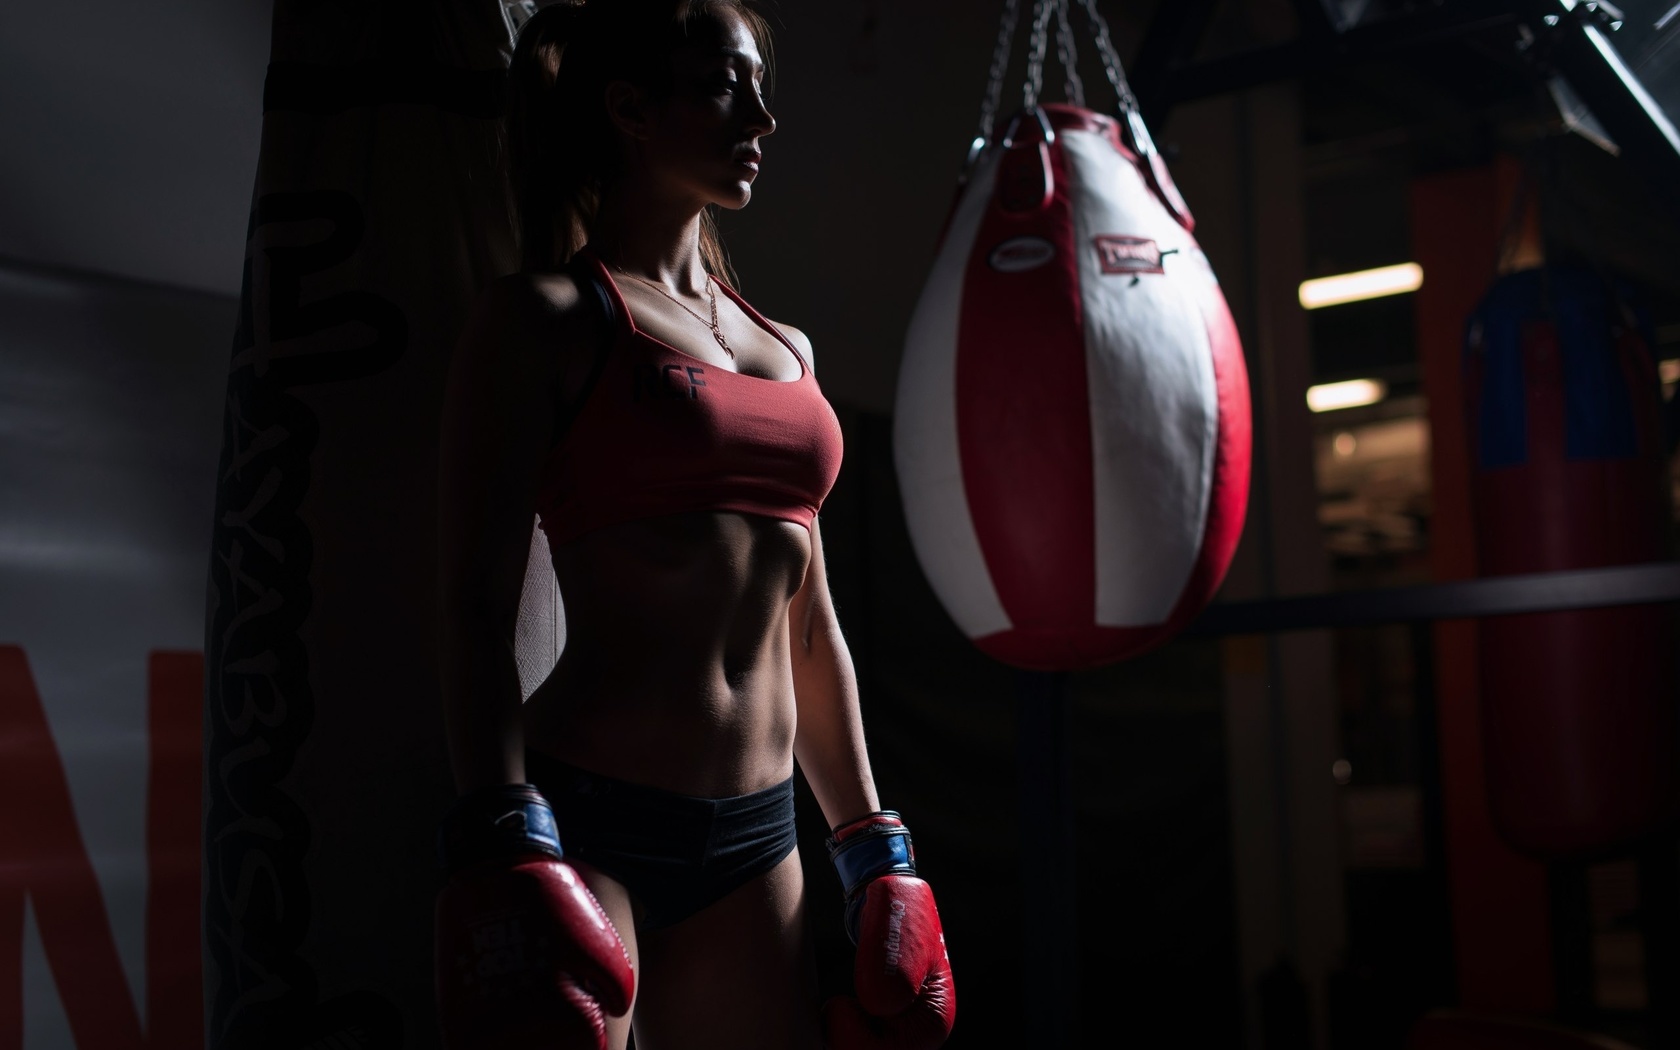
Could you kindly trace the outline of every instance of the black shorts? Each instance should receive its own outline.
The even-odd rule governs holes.
[[[708,907],[755,877],[775,868],[797,845],[792,777],[768,789],[724,799],[698,798],[606,777],[574,766],[538,752],[526,752],[527,778],[542,792],[555,812],[563,853],[597,868],[624,885],[645,911],[636,928],[650,930],[672,925]]]

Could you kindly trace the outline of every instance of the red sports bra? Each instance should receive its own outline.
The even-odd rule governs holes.
[[[586,250],[577,272],[581,283],[590,276],[606,294],[615,334],[593,384],[546,463],[537,505],[541,525],[553,545],[565,543],[593,530],[625,521],[694,510],[738,511],[796,522],[809,528],[839,472],[843,449],[840,423],[802,357],[778,331],[722,281],[716,283],[754,321],[786,345],[800,362],[800,378],[783,382],[738,373],[683,352],[638,330],[605,265]]]

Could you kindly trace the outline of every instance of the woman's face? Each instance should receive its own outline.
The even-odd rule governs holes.
[[[749,201],[762,157],[758,141],[777,127],[761,94],[764,64],[747,25],[738,14],[726,7],[697,27],[691,42],[674,53],[670,93],[648,105],[646,136],[641,143],[641,158],[660,181],[704,203],[738,210]]]

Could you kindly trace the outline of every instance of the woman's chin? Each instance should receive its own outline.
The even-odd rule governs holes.
[[[720,204],[727,208],[744,208],[749,201],[753,199],[753,181],[748,178],[738,178],[730,187]]]
[[[752,187],[749,181],[742,180],[733,185],[729,189],[718,194],[715,200],[717,205],[728,210],[739,210],[745,207],[750,201],[752,197]]]

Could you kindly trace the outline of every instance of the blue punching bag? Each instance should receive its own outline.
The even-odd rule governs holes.
[[[1474,526],[1481,572],[1487,576],[1594,568],[1659,561],[1670,557],[1666,449],[1661,432],[1660,388],[1647,334],[1625,295],[1591,269],[1554,266],[1504,276],[1490,289],[1468,322],[1464,357],[1466,406],[1471,441]],[[1512,848],[1539,858],[1579,857],[1620,849],[1671,825],[1676,815],[1679,740],[1670,606],[1640,605],[1486,618],[1479,626],[1487,785],[1495,827]]]

